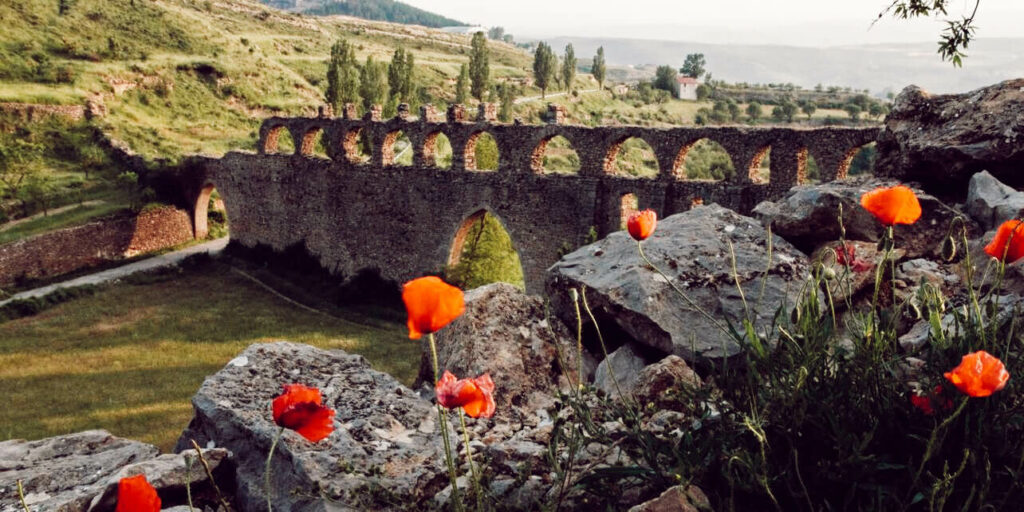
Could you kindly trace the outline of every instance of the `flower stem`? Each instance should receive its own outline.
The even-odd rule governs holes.
[[[284,431],[284,427],[280,427],[272,442],[265,464],[265,472],[264,477],[265,491],[267,503],[267,511],[272,512],[272,501],[271,478],[271,461],[277,445],[282,437]]]
[[[460,407],[459,412],[460,420],[464,438],[465,448],[468,463],[470,467],[474,491],[476,495],[477,507],[477,511],[483,511],[483,496],[478,474],[472,459],[470,440],[466,423],[464,410]]]
[[[577,386],[579,390],[583,389],[583,368],[582,345],[582,318],[579,303],[578,292],[573,288],[570,293],[573,300],[577,321],[577,371]]]
[[[187,503],[189,512],[194,512],[194,508],[193,503],[191,489],[191,470],[193,463],[193,458],[186,454],[184,456],[186,464],[186,470],[185,479]]]
[[[30,511],[25,500],[22,482],[19,478],[17,481],[17,490],[20,502],[25,512],[30,512]]]
[[[455,510],[461,512],[463,509],[461,500],[459,496],[456,471],[452,454],[451,443],[448,434],[447,416],[445,408],[441,405],[437,403],[438,414],[449,477],[452,487],[451,499]],[[432,361],[434,373],[435,385],[440,379],[440,374],[438,358],[434,333],[429,333],[428,338],[431,351]]]

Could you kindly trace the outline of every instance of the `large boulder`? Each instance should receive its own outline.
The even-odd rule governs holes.
[[[963,94],[932,95],[915,86],[905,88],[897,98],[878,139],[878,159],[875,166],[876,174],[922,183],[928,191],[960,197],[970,178],[976,172],[987,170],[999,179],[1013,186],[1024,186],[1024,79],[1014,79]]]
[[[965,209],[985,230],[993,229],[1004,222],[1021,216],[1024,211],[1024,193],[1004,184],[998,180],[987,171],[983,171],[972,176],[969,183]]]
[[[884,231],[884,226],[869,212],[860,206],[860,197],[865,193],[876,188],[894,186],[897,182],[865,176],[846,180],[810,185],[803,185],[792,188],[786,196],[776,201],[765,201],[756,206],[752,212],[766,225],[770,225],[774,234],[779,235],[808,254],[823,243],[839,239],[843,233],[838,220],[841,207],[845,237],[850,240],[877,241]],[[913,225],[898,225],[895,230],[898,247],[905,249],[910,257],[917,257],[936,252],[946,234],[951,220],[958,215],[957,211],[932,196],[918,189],[914,189],[922,208],[922,217]]]
[[[0,443],[0,512],[22,511],[17,492],[17,482],[22,481],[26,504],[30,509],[65,512],[112,512],[116,507],[118,483],[121,478],[143,474],[158,492],[165,508],[186,503],[186,485],[190,485],[195,504],[200,507],[217,503],[219,497],[210,482],[205,470],[197,461],[194,450],[187,454],[194,461],[190,465],[182,454],[159,454],[157,447],[136,441],[118,438],[105,431],[92,430],[34,441],[11,440]],[[223,449],[202,450],[204,459],[219,486],[230,496],[232,479],[228,477],[225,462],[230,454]]]
[[[771,258],[768,252],[768,233],[758,221],[717,205],[695,207],[687,212],[671,216],[660,221],[654,234],[643,243],[645,253],[693,303],[677,294],[666,279],[642,262],[638,254],[636,242],[625,232],[618,232],[567,255],[549,269],[548,289],[554,310],[566,323],[575,324],[576,315],[569,289],[585,289],[588,301],[610,346],[619,346],[631,339],[661,355],[675,354],[692,363],[733,356],[741,349],[727,331],[726,320],[738,326],[748,316],[759,331],[769,327],[780,305],[794,305],[809,270],[807,257],[781,237],[773,237]],[[744,289],[745,297],[737,290],[737,282]],[[735,274],[731,260],[735,255]]]
[[[436,422],[436,408],[389,375],[373,370],[363,357],[338,350],[326,351],[295,343],[254,344],[205,381],[193,399],[194,417],[176,446],[179,451],[189,448],[193,439],[203,447],[210,443],[229,449],[234,455],[237,484],[236,500],[239,510],[265,510],[263,484],[264,462],[278,428],[271,419],[270,404],[284,384],[299,383],[319,388],[323,392],[325,405],[336,410],[335,431],[326,439],[313,444],[292,431],[285,431],[273,460],[272,479],[274,509],[296,512],[375,508],[363,502],[374,495],[367,490],[378,485],[396,495],[427,500],[447,484],[441,440]]]
[[[538,405],[549,400],[560,385],[566,385],[565,372],[576,383],[576,339],[561,322],[549,322],[545,316],[544,303],[539,297],[529,296],[514,286],[503,283],[495,283],[468,291],[465,295],[466,312],[436,335],[440,371],[449,370],[460,378],[490,373],[495,383],[496,421],[535,419]],[[423,354],[419,377],[420,382],[433,384],[434,375],[428,343],[423,343]]]

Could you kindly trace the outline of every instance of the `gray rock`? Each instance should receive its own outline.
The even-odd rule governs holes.
[[[536,417],[532,409],[520,410],[520,406],[526,405],[534,394],[553,396],[558,385],[567,385],[563,372],[568,372],[572,381],[576,382],[576,339],[561,322],[549,322],[545,317],[544,304],[539,297],[529,296],[514,286],[503,283],[495,283],[468,291],[465,295],[466,312],[436,335],[440,371],[449,370],[461,379],[489,372],[495,383],[496,421]],[[424,343],[419,378],[421,382],[433,384],[434,379],[428,343]],[[565,370],[559,365],[560,358],[566,362]]]
[[[966,211],[986,230],[993,229],[1004,222],[1021,216],[1024,211],[1024,194],[1002,183],[985,170],[973,175],[970,179],[965,207]]]
[[[771,226],[773,233],[782,237],[800,249],[809,253],[824,243],[843,238],[838,220],[841,205],[846,239],[876,242],[884,232],[884,227],[872,214],[860,206],[860,197],[865,193],[876,188],[897,185],[895,181],[884,181],[868,176],[819,184],[797,186],[791,189],[787,196],[777,201],[767,201],[757,204],[752,213],[767,226]],[[900,225],[895,228],[897,247],[905,249],[909,257],[917,257],[936,252],[946,234],[950,221],[959,214],[956,210],[918,189],[914,189],[922,208],[922,217],[913,225]],[[979,231],[972,226],[972,232]]]
[[[632,396],[646,363],[640,352],[632,344],[628,343],[611,353],[598,365],[595,375],[594,386],[613,397],[620,398],[619,391],[628,396]]]
[[[875,172],[903,180],[921,182],[929,191],[961,197],[970,177],[978,171],[987,170],[999,179],[1013,186],[1024,186],[1024,176],[1019,172],[1024,166],[1024,79],[1014,79],[963,94],[932,95],[914,86],[907,87],[897,98],[878,139]]]
[[[270,403],[280,393],[282,384],[300,383],[321,389],[325,405],[336,410],[335,432],[315,445],[293,432],[286,430],[273,459],[272,478],[274,509],[296,512],[388,507],[365,502],[367,485],[373,481],[399,496],[430,497],[447,481],[435,407],[385,373],[374,371],[363,357],[338,351],[326,351],[298,344],[284,342],[252,345],[241,354],[247,365],[229,364],[206,380],[192,401],[196,413],[178,443],[177,450],[185,450],[193,438],[203,447],[209,442],[232,451],[236,465],[237,505],[240,510],[264,510],[264,461],[278,428],[271,419]]]
[[[0,442],[0,512],[21,511],[16,489],[17,480],[22,480],[26,502],[32,510],[58,510],[62,512],[85,512],[94,498],[105,490],[112,479],[115,483],[122,468],[131,464],[153,459],[160,451],[154,446],[139,442],[115,437],[106,431],[94,430],[34,441],[14,440]]]
[[[690,362],[733,356],[741,349],[725,331],[722,323],[726,318],[737,326],[747,314],[758,329],[767,328],[781,303],[794,304],[804,280],[809,274],[807,257],[780,237],[772,237],[773,253],[770,266],[767,249],[767,231],[754,219],[743,216],[717,205],[695,207],[690,211],[663,219],[652,236],[643,243],[646,254],[710,319],[677,294],[666,279],[641,262],[636,242],[622,231],[567,255],[549,269],[548,289],[554,310],[566,322],[575,324],[575,313],[569,295],[569,289],[585,287],[591,308],[610,335],[623,336],[664,355],[676,354]],[[732,270],[730,251],[735,253],[737,276]],[[745,293],[746,304],[737,289],[737,278]]]

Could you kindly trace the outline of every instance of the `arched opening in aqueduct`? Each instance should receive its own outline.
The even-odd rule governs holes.
[[[533,151],[531,158],[531,167],[534,172],[541,173],[574,174],[579,172],[581,165],[581,161],[579,156],[571,142],[563,136],[557,135],[542,140]]]
[[[267,154],[277,154],[288,155],[295,154],[296,150],[296,146],[289,130],[283,124],[270,129],[264,144],[264,152]]]
[[[406,134],[403,131],[399,130],[387,134],[382,145],[383,155],[383,162],[385,166],[411,166],[413,163],[414,148],[412,143]]]
[[[492,135],[485,131],[481,131],[472,135],[466,143],[464,156],[465,166],[466,170],[479,171],[496,171],[499,166],[500,155],[496,141]]]
[[[438,131],[428,135],[425,140],[423,147],[423,160],[427,166],[432,166],[443,169],[448,169],[451,167],[454,154],[450,140],[443,132]]]
[[[657,157],[652,147],[643,139],[636,137],[629,137],[611,146],[605,158],[604,169],[607,174],[639,178],[656,178],[659,173]]]
[[[466,218],[457,230],[450,249],[446,272],[448,281],[465,289],[469,289],[495,282],[506,282],[521,288],[525,287],[524,273],[519,255],[515,248],[512,240],[502,221],[497,216],[485,209],[480,209]]]
[[[728,152],[719,143],[707,138],[702,138],[681,149],[676,159],[675,169],[674,173],[677,179],[697,181],[722,181],[731,180],[735,175],[735,167],[732,159]]]
[[[208,184],[200,191],[193,208],[193,218],[194,236],[196,240],[220,238],[229,234],[226,208],[223,201],[217,192],[213,184]]]

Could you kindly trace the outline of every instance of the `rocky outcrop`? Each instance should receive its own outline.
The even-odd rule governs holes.
[[[447,369],[460,378],[489,373],[494,381],[497,421],[519,420],[524,417],[535,417],[537,408],[550,402],[558,386],[567,386],[565,372],[576,383],[576,339],[561,322],[551,322],[545,317],[544,304],[541,298],[527,295],[516,287],[503,283],[495,283],[465,292],[466,309],[464,314],[436,334],[440,371]],[[422,343],[423,352],[419,382],[433,384],[433,372],[428,343]]]
[[[297,512],[374,508],[365,502],[373,496],[369,489],[383,489],[392,494],[425,500],[438,492],[447,482],[435,408],[389,375],[373,370],[363,357],[338,351],[324,351],[305,345],[282,342],[252,345],[213,376],[208,377],[192,401],[196,414],[176,446],[184,450],[193,438],[201,445],[212,443],[235,453],[238,509],[245,510],[265,510],[263,483],[265,458],[278,428],[271,419],[270,402],[280,393],[282,384],[299,383],[319,388],[324,393],[324,405],[335,410],[335,430],[326,440],[313,444],[292,431],[285,431],[276,451],[272,472],[274,510]]]
[[[1024,211],[1024,194],[1006,185],[999,181],[987,171],[983,171],[972,176],[969,183],[965,209],[985,230],[993,229],[1004,222],[1021,216]]]
[[[765,328],[772,320],[780,303],[794,304],[803,281],[809,274],[807,257],[783,239],[772,238],[773,253],[769,262],[767,232],[759,222],[716,205],[696,207],[690,211],[663,219],[652,236],[643,243],[646,254],[689,299],[692,304],[673,290],[668,281],[641,261],[636,242],[624,232],[618,232],[565,256],[549,270],[548,291],[555,311],[568,323],[577,321],[569,290],[585,288],[590,306],[613,347],[631,339],[660,355],[676,354],[690,362],[727,357],[739,353],[739,347],[726,331],[725,320],[737,325],[748,317],[758,329]],[[745,297],[737,290],[737,284],[745,290]]]
[[[621,397],[620,392],[628,397],[632,395],[639,378],[641,372],[647,364],[640,352],[630,342],[611,353],[599,363],[595,374],[594,387],[603,391],[612,397]]]
[[[922,183],[929,191],[961,197],[963,189],[974,173],[987,169],[999,179],[1013,186],[1024,186],[1024,102],[1024,79],[1014,79],[963,94],[932,95],[915,86],[905,88],[897,98],[878,139],[878,159],[875,166],[876,174]]]
[[[799,248],[809,253],[821,244],[841,238],[841,227],[838,221],[841,207],[842,211],[842,227],[848,240],[877,241],[884,231],[882,224],[869,212],[860,206],[860,198],[864,193],[876,188],[893,186],[898,182],[865,176],[847,180],[811,185],[797,186],[790,190],[787,196],[777,201],[765,201],[755,207],[754,213],[766,226],[770,225],[773,233],[782,237]],[[958,215],[957,211],[919,189],[914,189],[922,208],[922,217],[914,224],[897,226],[895,230],[897,246],[907,250],[909,256],[914,257],[935,253],[946,234],[950,221]]]
[[[13,440],[0,443],[0,511],[22,511],[16,489],[17,481],[22,481],[26,504],[33,510],[69,512],[112,512],[116,506],[118,482],[121,478],[144,474],[157,491],[166,507],[186,503],[186,483],[190,484],[195,504],[200,508],[205,504],[215,504],[219,497],[194,453],[158,455],[158,449],[154,446],[139,442],[115,437],[105,431],[94,430],[33,441]],[[203,455],[217,483],[226,493],[230,493],[232,482],[225,465],[229,453],[222,449],[203,450]],[[185,458],[192,457],[191,465]]]
[[[684,387],[697,388],[702,387],[702,382],[698,374],[686,364],[682,358],[674,355],[670,355],[656,363],[647,366],[639,373],[634,391],[634,398],[641,407],[651,404],[660,409],[671,410],[680,410],[687,405],[689,401],[683,391]]]

